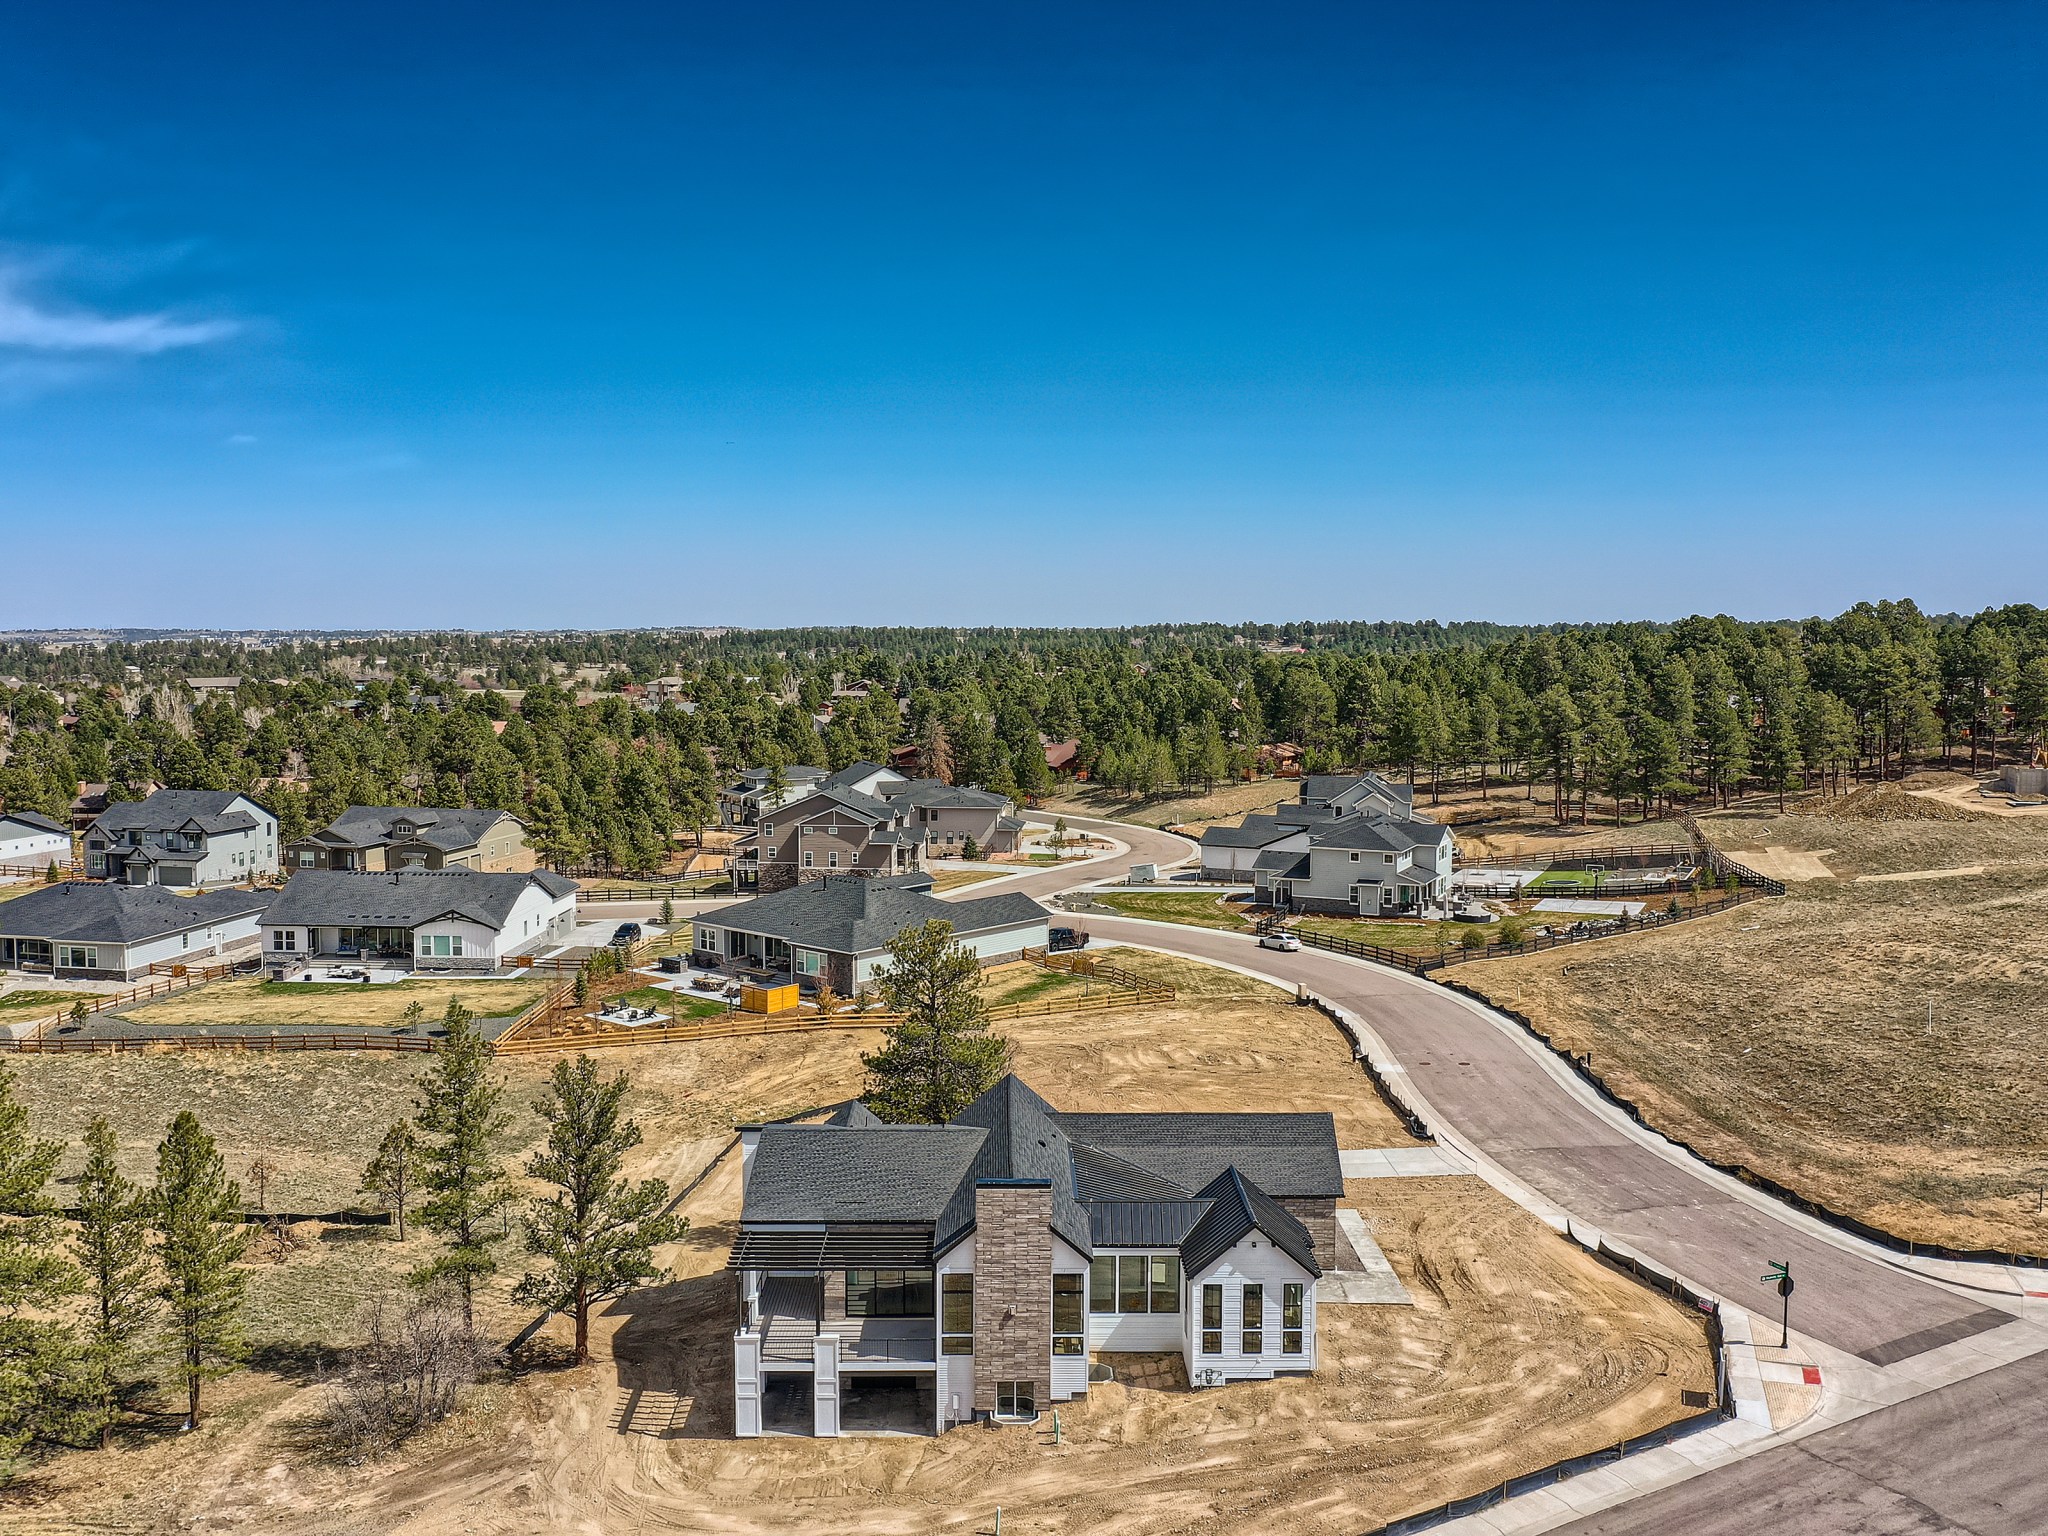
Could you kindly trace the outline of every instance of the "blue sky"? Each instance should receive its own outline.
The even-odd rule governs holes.
[[[419,626],[1477,617],[1524,620],[1828,613],[1862,597],[1911,595],[1935,609],[2041,599],[2048,570],[2048,10],[2041,6],[1174,6],[14,6],[0,22],[0,624]]]

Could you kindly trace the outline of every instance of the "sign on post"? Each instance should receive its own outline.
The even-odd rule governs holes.
[[[1760,1278],[1763,1283],[1774,1283],[1782,1304],[1781,1327],[1781,1348],[1789,1348],[1789,1299],[1794,1289],[1794,1281],[1789,1268],[1789,1262],[1770,1261],[1770,1272]]]

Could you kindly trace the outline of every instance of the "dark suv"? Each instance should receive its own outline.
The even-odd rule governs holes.
[[[641,924],[634,922],[624,922],[618,925],[609,942],[610,946],[620,948],[629,948],[641,941],[643,934]]]

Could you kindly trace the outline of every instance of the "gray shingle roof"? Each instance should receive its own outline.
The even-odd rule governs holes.
[[[495,808],[417,808],[357,806],[349,806],[314,838],[333,845],[348,847],[378,847],[398,840],[391,831],[393,823],[405,820],[418,828],[418,840],[449,851],[476,846],[495,823],[511,814]]]
[[[779,1125],[764,1127],[747,1178],[742,1217],[744,1223],[803,1222],[938,1222],[988,1133],[979,1127]]]
[[[1246,815],[1239,826],[1212,826],[1204,829],[1200,840],[1203,847],[1233,847],[1258,848],[1284,837],[1295,835],[1301,830],[1300,825],[1283,823],[1279,818],[1261,814]]]
[[[1005,809],[1009,803],[1002,795],[972,787],[950,785],[939,779],[915,779],[901,785],[885,786],[885,792],[891,803],[930,809],[950,808]]]
[[[973,1230],[976,1186],[983,1181],[1024,1180],[1050,1185],[1053,1197],[1052,1229],[1084,1255],[1098,1246],[1182,1248],[1188,1268],[1200,1268],[1253,1229],[1264,1232],[1312,1273],[1318,1273],[1307,1231],[1266,1192],[1269,1187],[1285,1198],[1334,1198],[1343,1192],[1333,1121],[1329,1114],[1062,1114],[1012,1075],[982,1095],[947,1127],[884,1126],[859,1104],[842,1105],[827,1125],[772,1124],[762,1129],[750,1170],[742,1218],[745,1225],[929,1222],[935,1250],[942,1252]]]
[[[208,832],[238,829],[256,824],[245,812],[234,809],[237,803],[248,798],[232,791],[160,789],[142,801],[112,803],[96,820],[94,826],[109,832],[136,830],[147,832],[171,831],[196,821]]]
[[[1139,1166],[1184,1189],[1197,1188],[1234,1164],[1272,1194],[1284,1198],[1334,1198],[1343,1195],[1343,1184],[1332,1117],[1327,1113],[1157,1113],[1061,1114],[1061,1125],[1074,1140]]]
[[[708,925],[784,939],[818,950],[851,955],[873,954],[885,948],[903,929],[936,919],[951,923],[956,934],[970,934],[1048,921],[1047,910],[1026,894],[1012,893],[973,900],[941,901],[912,886],[930,887],[930,877],[869,879],[856,876],[831,876],[711,912],[701,920]]]
[[[134,944],[264,911],[274,893],[226,888],[183,897],[170,888],[73,881],[41,888],[0,905],[0,935],[78,943]]]
[[[1437,845],[1448,830],[1442,824],[1417,820],[1403,820],[1371,813],[1360,813],[1311,832],[1311,848],[1353,849],[1400,853]]]
[[[1267,873],[1276,879],[1308,878],[1310,862],[1308,853],[1303,850],[1275,850],[1261,853],[1253,864],[1254,872]]]
[[[11,822],[20,824],[38,831],[54,833],[68,832],[68,828],[57,822],[32,811],[23,810],[0,813],[0,824]]]
[[[265,914],[265,926],[377,926],[411,928],[447,915],[459,916],[495,930],[502,929],[520,895],[533,883],[556,898],[576,891],[578,883],[552,872],[486,873],[461,868],[373,873],[315,870],[296,872]]]
[[[851,764],[826,777],[821,783],[820,788],[839,788],[853,785],[878,773],[894,773],[887,766],[862,760]]]
[[[1183,1269],[1191,1275],[1205,1269],[1251,1232],[1260,1231],[1312,1275],[1322,1274],[1314,1255],[1312,1240],[1302,1224],[1234,1166],[1227,1168],[1200,1191],[1212,1203],[1187,1236],[1182,1246]]]

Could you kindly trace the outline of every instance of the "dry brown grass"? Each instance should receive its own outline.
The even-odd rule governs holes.
[[[1088,784],[1063,785],[1057,793],[1042,800],[1032,813],[1034,819],[1048,822],[1063,814],[1114,818],[1156,828],[1187,823],[1234,823],[1247,813],[1298,799],[1299,782],[1291,779],[1263,779],[1219,784],[1213,791],[1183,794],[1176,790],[1155,797],[1132,797],[1104,787]]]
[[[411,1003],[418,1002],[430,1022],[441,1017],[452,998],[484,1018],[516,1015],[550,988],[558,978],[550,976],[504,980],[465,978],[415,979],[385,984],[339,984],[274,982],[240,977],[216,982],[126,1011],[122,1016],[140,1025],[173,1026],[208,1024],[295,1025],[342,1028],[396,1026]]]
[[[722,1268],[738,1211],[738,1157],[728,1155],[684,1203],[694,1228],[675,1254],[676,1282],[630,1297],[596,1319],[598,1360],[586,1370],[529,1377],[479,1394],[460,1418],[386,1465],[344,1470],[308,1453],[314,1392],[302,1343],[343,1336],[355,1305],[429,1251],[430,1239],[308,1232],[308,1247],[258,1277],[260,1368],[209,1389],[216,1413],[195,1435],[141,1434],[111,1454],[64,1456],[9,1492],[0,1521],[52,1519],[51,1531],[228,1528],[341,1536],[400,1528],[424,1536],[470,1531],[976,1531],[999,1500],[1018,1529],[1057,1533],[1274,1530],[1347,1533],[1678,1418],[1681,1391],[1712,1386],[1700,1320],[1583,1256],[1475,1179],[1354,1181],[1346,1188],[1417,1299],[1414,1308],[1328,1306],[1321,1314],[1319,1375],[1200,1394],[1115,1384],[1061,1410],[1065,1444],[1053,1450],[1048,1428],[961,1432],[937,1439],[731,1441],[731,1280]],[[1020,1074],[1075,1110],[1329,1108],[1344,1147],[1406,1144],[1332,1025],[1267,985],[1186,960],[1118,948],[1105,956],[1181,989],[1176,1005],[1121,1014],[1037,1016],[1008,1026]],[[132,1126],[158,1127],[178,1104],[195,1103],[239,1174],[256,1151],[287,1162],[284,1193],[343,1195],[386,1120],[403,1109],[418,1063],[363,1057],[24,1058],[23,1092],[42,1128],[75,1138],[75,1122],[96,1107]],[[686,1183],[729,1143],[733,1123],[809,1111],[858,1090],[866,1031],[598,1052],[603,1067],[628,1070],[646,1142],[629,1171]],[[526,1108],[550,1062],[515,1059],[500,1066],[518,1119],[505,1151],[518,1161],[540,1130]],[[502,1336],[524,1319],[503,1300],[520,1255],[506,1251],[508,1271],[486,1296],[485,1320]],[[148,1149],[131,1129],[136,1172]]]
[[[1801,867],[1807,874],[1782,900],[1751,903],[1721,916],[1569,950],[1460,966],[1456,978],[1527,1014],[1569,1050],[1591,1053],[1595,1069],[1658,1125],[1721,1160],[1745,1163],[1805,1194],[1915,1240],[2048,1252],[2048,1221],[2036,1214],[2037,1187],[2048,1174],[2048,1088],[2039,1065],[2048,1054],[2048,957],[2048,825],[2007,819],[1885,821],[1799,815],[1712,818],[1703,825],[1734,858]]]

